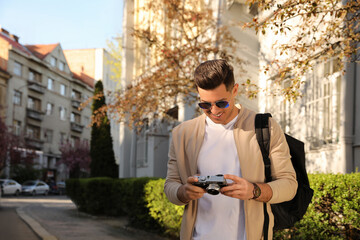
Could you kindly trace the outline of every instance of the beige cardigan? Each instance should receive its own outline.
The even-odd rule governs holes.
[[[177,192],[179,187],[187,182],[188,177],[197,174],[197,161],[199,152],[204,138],[205,130],[205,121],[206,115],[204,114],[196,118],[185,122],[173,129],[169,155],[168,169],[167,176],[164,188],[165,193],[171,202],[178,205],[185,205],[177,197]],[[271,199],[268,203],[269,221],[269,239],[271,239],[273,234],[272,230],[274,221],[269,204],[277,203],[291,200],[296,194],[297,186],[296,175],[291,163],[289,149],[284,135],[278,124],[272,118],[270,121],[270,149],[271,169],[273,181],[268,183],[272,189],[273,195]],[[256,139],[255,128],[255,113],[241,106],[238,119],[234,126],[234,136],[241,168],[242,176],[250,182],[265,182],[263,158]],[[263,210],[263,203],[253,200],[244,200],[245,210],[247,240],[257,240],[262,238],[264,217]],[[198,201],[191,201],[186,205],[183,217],[180,235],[180,239],[189,240],[192,238],[197,211]]]

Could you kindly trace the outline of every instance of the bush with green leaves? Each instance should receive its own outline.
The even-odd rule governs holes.
[[[274,239],[324,239],[360,239],[360,173],[353,173],[349,174],[309,174],[309,179],[311,187],[314,191],[314,196],[303,219],[290,229],[278,231],[274,234]]]
[[[182,216],[183,212],[183,206],[178,206],[169,202],[164,193],[163,188],[165,179],[145,178],[111,179],[110,178],[93,178],[89,179],[72,179],[67,181],[67,193],[80,210],[93,214],[117,216],[128,215],[131,226],[150,231],[161,232],[169,236],[173,236],[177,237],[179,235]],[[274,239],[360,239],[360,173],[354,173],[350,174],[309,174],[310,186],[314,189],[314,196],[305,215],[301,221],[297,223],[293,228],[274,232]]]

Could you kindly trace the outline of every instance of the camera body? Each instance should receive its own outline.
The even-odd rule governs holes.
[[[206,190],[207,192],[208,193],[212,195],[218,195],[222,187],[227,186],[227,184],[226,180],[222,174],[217,174],[219,175],[211,176],[195,176],[198,180],[198,182],[194,182],[193,185],[200,187]]]

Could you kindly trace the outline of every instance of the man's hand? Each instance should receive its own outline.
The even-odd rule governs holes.
[[[254,185],[245,179],[234,175],[229,174],[225,174],[223,178],[228,179],[234,181],[225,187],[221,188],[221,193],[227,196],[240,199],[243,200],[247,200],[252,199],[254,195],[253,196]],[[270,200],[272,196],[272,190],[271,188],[268,184],[264,183],[257,183],[257,184],[261,190],[261,196],[256,199],[257,201],[266,202]]]
[[[195,177],[189,177],[186,184],[181,186],[178,190],[177,195],[180,201],[187,203],[192,200],[195,200],[201,198],[206,192],[203,188],[199,187],[193,185],[193,183],[198,181],[199,180]]]
[[[227,174],[223,176],[225,177],[223,178],[228,179],[234,181],[221,189],[221,193],[227,196],[240,199],[245,200],[251,199],[253,196],[253,191],[254,187],[253,184],[244,179],[234,175]]]

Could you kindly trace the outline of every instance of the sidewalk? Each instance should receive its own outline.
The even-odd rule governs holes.
[[[127,225],[127,219],[124,217],[120,218],[106,217],[95,217],[78,211],[75,206],[57,207],[50,205],[38,205],[32,206],[28,205],[17,209],[18,214],[34,231],[41,239],[46,240],[116,240],[136,240],[140,239],[147,240],[164,240],[168,239],[155,234],[136,229],[130,228]]]

